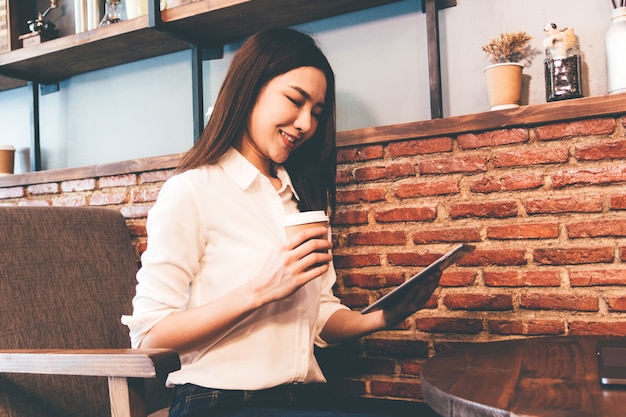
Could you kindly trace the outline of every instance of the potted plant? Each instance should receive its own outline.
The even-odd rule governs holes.
[[[521,102],[522,78],[523,65],[518,62],[531,55],[530,41],[533,37],[523,31],[504,33],[492,39],[481,49],[486,53],[492,64],[486,67],[483,71],[486,77],[488,97],[491,110],[496,110],[519,107]]]

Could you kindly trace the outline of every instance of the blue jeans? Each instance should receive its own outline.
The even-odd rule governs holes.
[[[313,410],[309,411],[296,409],[298,399],[307,386],[284,386],[263,390],[256,391],[211,389],[190,384],[175,387],[170,406],[169,417],[383,417],[373,415]]]

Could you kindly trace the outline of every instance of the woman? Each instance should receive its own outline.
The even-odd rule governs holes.
[[[313,354],[314,344],[323,347],[395,325],[422,305],[424,297],[417,293],[392,310],[383,310],[364,315],[348,309],[331,293],[335,278],[326,227],[304,230],[287,241],[282,224],[286,214],[310,210],[334,211],[336,159],[335,154],[335,88],[333,71],[311,37],[290,29],[271,29],[252,36],[235,55],[206,128],[198,142],[181,160],[177,174],[165,183],[147,220],[148,244],[142,258],[133,315],[122,319],[129,326],[133,348],[173,348],[181,354],[182,369],[169,375],[167,385],[176,387],[169,416],[258,415],[308,415],[289,410],[282,414],[276,409],[289,407],[296,385],[326,382]]]

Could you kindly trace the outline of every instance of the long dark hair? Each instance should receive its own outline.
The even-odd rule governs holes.
[[[299,203],[300,210],[327,210],[332,217],[335,207],[336,143],[335,88],[334,74],[326,58],[311,37],[295,30],[283,28],[265,30],[250,37],[236,53],[227,73],[208,123],[199,139],[180,161],[178,168],[180,172],[217,162],[231,147],[239,144],[247,127],[250,115],[261,89],[275,77],[300,67],[314,67],[324,72],[327,83],[324,109],[315,134],[292,153],[284,164],[301,199]]]

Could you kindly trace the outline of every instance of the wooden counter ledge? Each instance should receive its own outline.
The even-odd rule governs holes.
[[[612,116],[626,112],[626,93],[568,100],[543,104],[524,106],[514,109],[486,112],[467,115],[384,126],[372,127],[338,132],[338,147],[384,143],[402,140],[455,135],[463,133],[534,125],[553,122],[555,123],[580,119]],[[81,167],[41,171],[0,177],[0,188],[63,181],[82,178],[121,175],[128,173],[174,168],[183,154],[175,154]]]

